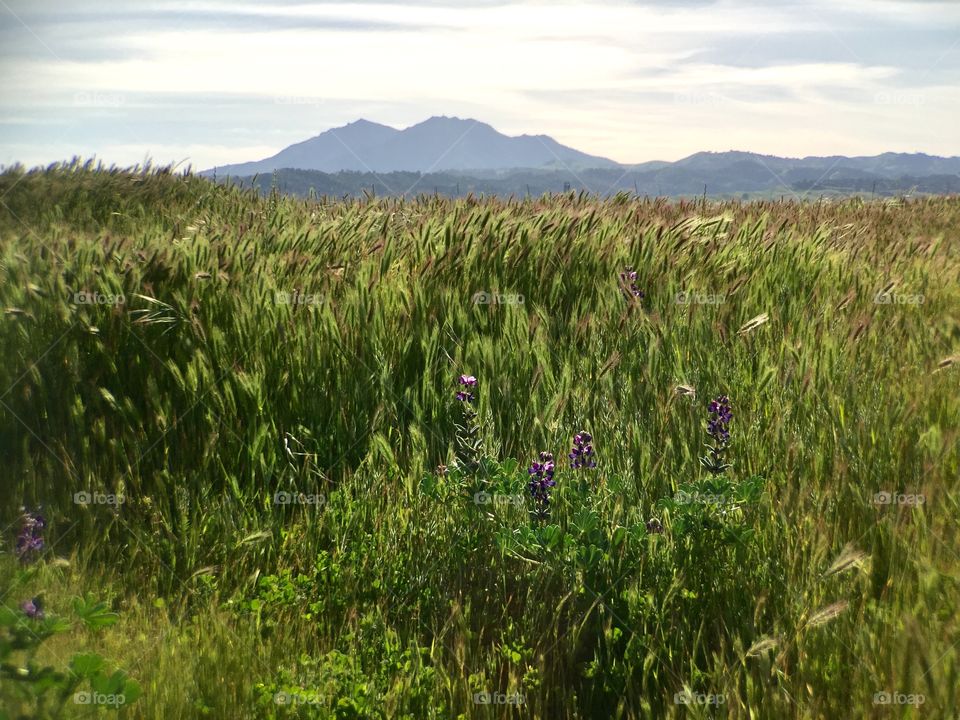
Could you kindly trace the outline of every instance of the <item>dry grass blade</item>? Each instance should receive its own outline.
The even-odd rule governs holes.
[[[746,657],[757,657],[775,649],[779,646],[779,642],[776,638],[768,637],[763,637],[754,642],[746,652]]]
[[[813,627],[819,626],[827,623],[838,617],[850,604],[846,601],[839,601],[823,608],[815,612],[807,621],[807,625]]]
[[[694,387],[686,385],[677,385],[675,389],[675,393],[680,396],[685,396],[696,397],[696,390]]]
[[[937,368],[932,372],[936,373],[946,369],[950,367],[960,361],[960,355],[956,355],[945,358],[939,362]]]
[[[835,312],[843,309],[850,305],[850,304],[856,297],[856,292],[852,289],[842,300],[835,308]]]
[[[853,568],[858,569],[862,568],[869,557],[867,553],[858,549],[852,545],[848,544],[834,561],[824,574],[824,578]]]
[[[769,316],[767,313],[763,313],[753,318],[744,324],[738,331],[738,335],[744,335],[763,325],[769,321]]]
[[[614,351],[599,372],[599,377],[604,377],[609,372],[614,369],[620,364],[621,356],[618,351]]]

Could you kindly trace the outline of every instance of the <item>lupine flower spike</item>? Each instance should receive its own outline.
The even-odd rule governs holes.
[[[530,478],[528,489],[534,500],[535,507],[532,514],[537,520],[544,520],[548,518],[550,513],[550,491],[556,484],[553,478],[555,469],[553,454],[542,451],[539,455],[539,462],[533,462],[528,470]]]
[[[623,291],[627,298],[633,297],[642,300],[645,296],[642,290],[640,290],[636,282],[638,277],[637,272],[631,267],[626,267],[620,275],[621,286]]]
[[[472,405],[475,399],[474,392],[477,388],[478,384],[477,378],[471,375],[459,375],[458,382],[459,389],[454,397],[461,403],[462,423],[456,426],[456,457],[458,466],[468,473],[475,473],[480,465],[480,459],[483,454],[483,447],[478,416]]]
[[[469,391],[477,386],[477,379],[473,376],[465,375],[461,375],[458,380],[458,383],[463,389],[457,392],[456,395],[457,400],[464,402],[473,402],[475,396]]]
[[[726,395],[721,395],[710,402],[708,406],[709,417],[707,423],[706,432],[710,441],[706,444],[709,451],[708,455],[700,459],[703,466],[714,475],[719,475],[732,466],[724,461],[724,455],[728,449],[730,438],[729,425],[733,417],[729,399]]]
[[[593,439],[591,435],[584,431],[580,432],[573,437],[573,447],[568,456],[571,461],[571,469],[589,468],[596,468],[596,462],[594,458],[594,451],[591,444]]]
[[[21,527],[16,540],[15,553],[22,564],[29,564],[36,561],[45,546],[43,531],[46,526],[46,521],[39,511],[27,511],[26,508],[21,508]]]

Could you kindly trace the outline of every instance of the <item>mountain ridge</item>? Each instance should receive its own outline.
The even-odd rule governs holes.
[[[282,171],[306,171],[332,175],[345,172],[370,174],[403,173],[447,174],[487,181],[521,173],[553,173],[549,186],[590,188],[592,184],[583,180],[589,172],[603,191],[608,185],[622,189],[645,187],[653,193],[669,187],[672,193],[702,192],[705,186],[729,193],[746,193],[796,187],[894,187],[903,186],[907,179],[947,178],[931,186],[953,188],[955,176],[960,176],[960,157],[943,157],[922,153],[885,152],[875,156],[811,155],[795,159],[740,150],[697,152],[673,162],[656,160],[633,164],[620,163],[571,148],[544,134],[507,136],[483,121],[437,115],[401,130],[362,118],[294,144],[263,160],[222,166],[199,173],[206,176],[244,178]],[[324,180],[322,184],[340,187],[337,181]]]
[[[514,167],[534,168],[547,166],[553,161],[572,168],[597,167],[618,167],[618,163],[606,158],[590,155],[563,145],[546,135],[507,136],[479,120],[442,116],[435,116],[401,130],[363,119],[332,129],[283,149],[274,155],[262,160],[216,167],[200,173],[242,176],[288,168],[326,172],[353,171],[381,172],[402,171],[498,170]]]

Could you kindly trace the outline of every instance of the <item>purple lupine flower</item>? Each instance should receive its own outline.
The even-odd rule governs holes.
[[[707,456],[701,457],[701,464],[710,472],[715,475],[721,474],[732,466],[724,460],[730,439],[729,424],[733,418],[729,398],[724,394],[713,399],[708,406],[709,418],[708,416],[706,431],[710,441],[707,445],[709,452]]]
[[[28,511],[21,507],[22,514],[21,519],[21,528],[16,539],[15,552],[21,563],[28,564],[35,561],[45,546],[43,535],[43,530],[46,526],[46,521],[39,511]]]
[[[477,387],[477,381],[476,377],[468,375],[460,375],[458,379],[458,383],[463,389],[457,392],[456,395],[457,400],[464,402],[471,402],[475,399],[473,393],[467,390]]]
[[[540,519],[544,519],[549,515],[550,489],[556,485],[553,478],[555,470],[554,457],[550,452],[539,452],[539,462],[533,462],[528,470],[530,477],[528,488],[535,502],[535,508],[534,515]]]
[[[455,398],[460,402],[461,422],[455,425],[457,431],[455,440],[457,465],[470,475],[477,472],[486,453],[483,446],[483,440],[481,436],[481,424],[478,419],[478,414],[472,404],[475,399],[474,391],[478,386],[477,378],[471,375],[462,374],[456,379],[459,389]]]
[[[27,617],[32,619],[39,620],[44,619],[44,613],[42,607],[42,602],[40,598],[33,598],[23,602],[20,607]]]
[[[722,394],[708,404],[708,411],[711,417],[707,421],[707,433],[718,445],[725,446],[729,441],[730,436],[729,429],[729,424],[733,416],[728,397]]]
[[[568,455],[571,461],[571,465],[572,469],[588,468],[596,468],[596,463],[594,456],[594,451],[591,444],[593,439],[591,435],[583,430],[573,437],[573,447],[571,451]]]
[[[621,284],[623,291],[629,299],[630,296],[643,299],[645,296],[642,290],[640,290],[636,283],[638,276],[637,272],[631,267],[626,267],[620,275]]]

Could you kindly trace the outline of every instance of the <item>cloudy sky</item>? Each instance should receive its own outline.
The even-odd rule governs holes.
[[[362,117],[401,128],[438,114],[480,119],[509,134],[544,133],[578,149],[624,162],[678,159],[697,151],[738,149],[781,155],[877,154],[886,150],[960,156],[960,0],[625,0],[526,2],[423,0],[416,4],[386,1],[172,2],[102,0],[0,0],[0,164],[41,164],[80,155],[123,165],[144,161],[189,163],[196,169],[265,157],[288,145]]]

